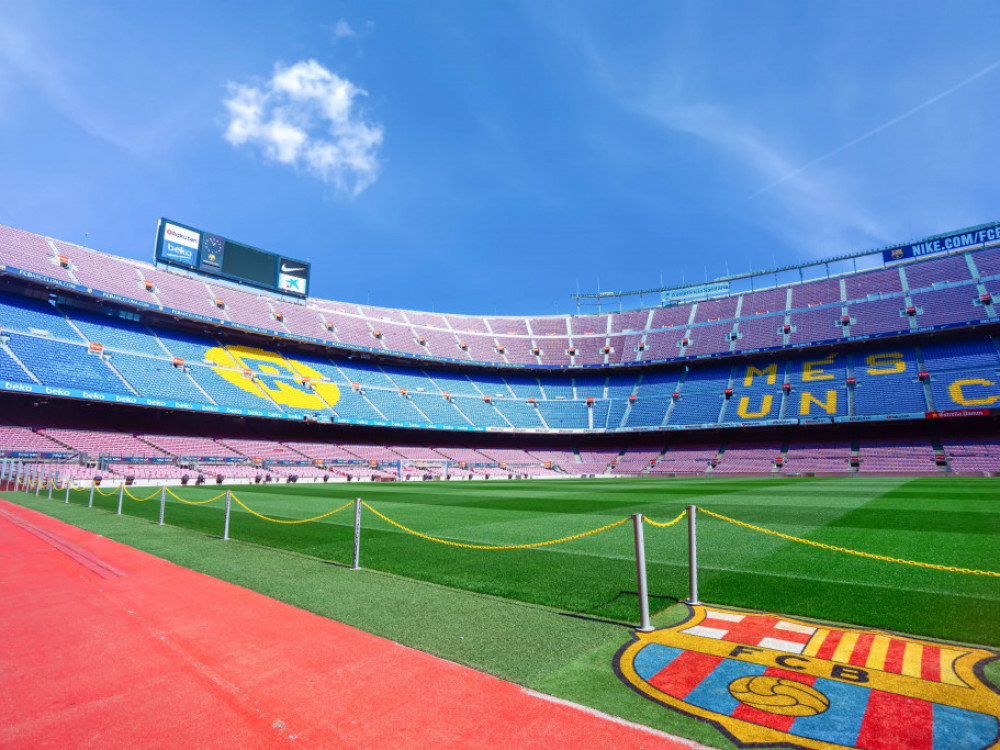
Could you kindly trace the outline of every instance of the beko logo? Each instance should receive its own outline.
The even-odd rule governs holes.
[[[307,267],[301,266],[289,266],[283,262],[281,265],[281,271],[284,273],[295,273],[305,271]]]

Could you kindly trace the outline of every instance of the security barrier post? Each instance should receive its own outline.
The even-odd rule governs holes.
[[[123,501],[125,486],[124,480],[123,479],[120,488],[119,496],[118,501],[117,515],[121,515],[122,511]]]
[[[70,479],[68,478],[67,477],[66,484],[65,503],[67,504],[69,503],[70,489]]]
[[[693,505],[687,506],[688,516],[689,561],[690,596],[687,603],[694,605],[699,604],[698,593],[697,545],[696,530],[696,516],[697,506]]]
[[[353,558],[351,570],[359,570],[360,566],[359,562],[360,558],[360,542],[361,520],[361,506],[362,500],[359,496],[355,501],[354,537],[353,552]]]
[[[640,626],[638,630],[642,632],[648,632],[653,630],[650,621],[645,557],[644,548],[643,515],[639,513],[632,515],[634,531],[639,603],[640,607]]]
[[[164,524],[166,489],[165,484],[161,490],[160,505],[159,526],[163,526]]]
[[[40,492],[42,477],[42,472],[39,466],[35,474],[35,496],[38,497]]]
[[[92,482],[90,490],[88,505],[88,508],[92,508],[93,504],[95,487],[96,487],[96,483]]]
[[[225,511],[225,519],[223,540],[229,540],[230,511],[231,505],[231,490],[226,490]]]
[[[48,483],[48,499],[51,500],[52,496],[53,487],[56,480],[54,476],[49,478]]]

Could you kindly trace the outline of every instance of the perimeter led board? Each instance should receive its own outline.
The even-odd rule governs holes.
[[[306,296],[308,292],[310,264],[256,248],[163,218],[158,224],[155,257],[158,262],[194,270],[198,272],[287,294]]]

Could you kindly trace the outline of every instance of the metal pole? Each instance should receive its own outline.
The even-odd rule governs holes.
[[[354,543],[353,546],[353,558],[351,570],[359,570],[360,566],[359,562],[360,558],[360,543],[361,521],[361,506],[362,500],[359,496],[355,501]]]
[[[70,489],[70,480],[71,479],[67,478],[66,483],[66,488],[65,503],[67,504],[69,503]]]
[[[647,632],[654,630],[650,623],[646,569],[644,546],[643,517],[640,513],[632,514],[634,530],[636,561],[638,586],[638,593],[640,609],[640,624],[638,631]]]
[[[687,506],[688,516],[689,560],[690,594],[689,599],[687,603],[694,605],[700,604],[698,597],[697,541],[696,532],[696,516],[697,506],[693,505]]]
[[[52,493],[55,480],[55,477],[48,477],[48,499],[51,500],[52,498]]]
[[[35,497],[39,496],[41,486],[42,474],[41,467],[38,467],[36,472],[35,481]]]
[[[229,540],[230,511],[231,505],[231,490],[226,490],[225,511],[225,519],[223,540]]]
[[[163,526],[164,524],[166,489],[165,484],[161,490],[160,507],[159,526]]]
[[[121,515],[122,513],[123,499],[125,487],[124,479],[123,478],[120,488],[119,497],[118,502],[117,515]]]
[[[91,485],[89,497],[88,508],[93,508],[94,493],[96,485],[92,480],[92,485]]]

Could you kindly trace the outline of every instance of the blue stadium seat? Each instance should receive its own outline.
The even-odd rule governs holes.
[[[10,348],[15,354],[45,385],[98,391],[103,393],[132,395],[127,386],[100,357],[90,353],[86,344],[71,344],[39,337],[10,333]]]
[[[80,337],[57,308],[48,301],[0,293],[0,328],[4,331],[15,331],[23,333],[34,333],[68,341],[79,342]]]
[[[497,409],[515,428],[541,428],[543,425],[538,415],[537,407],[522,400],[510,399],[496,399],[494,402]]]
[[[112,365],[132,386],[143,397],[200,403],[209,403],[209,399],[196,386],[190,377],[180,368],[174,367],[170,361],[116,352],[109,358]]]
[[[507,384],[516,397],[520,399],[525,399],[532,397],[542,400],[543,396],[537,378],[533,377],[514,375],[506,375],[504,378]]]
[[[168,356],[146,326],[130,320],[69,308],[63,308],[66,315],[81,331],[88,341],[102,344],[105,349],[129,353],[142,353],[155,357],[164,358]]]
[[[538,401],[538,409],[550,429],[580,429],[588,427],[587,404],[577,401]]]

